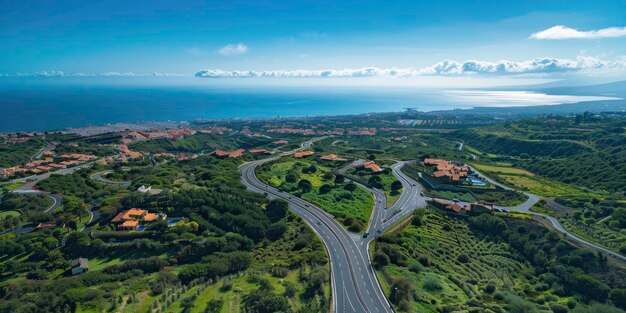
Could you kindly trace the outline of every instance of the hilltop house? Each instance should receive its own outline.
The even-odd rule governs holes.
[[[426,166],[434,166],[435,170],[432,176],[436,179],[441,181],[448,182],[459,183],[462,178],[466,178],[470,169],[466,166],[460,166],[453,163],[449,161],[440,159],[433,159],[427,158],[422,162]]]
[[[79,257],[79,258],[72,260],[72,275],[77,275],[88,271],[89,270],[89,266],[88,259],[86,258]]]
[[[146,210],[132,208],[128,210],[118,213],[110,222],[117,225],[118,230],[124,230],[129,231],[138,230],[139,222],[144,222],[148,223],[159,220],[164,220],[168,217],[162,213],[152,213]]]
[[[356,166],[362,168],[363,168],[370,171],[370,172],[374,174],[379,173],[383,171],[383,169],[373,161],[364,161],[364,162]]]
[[[296,158],[301,158],[312,155],[315,153],[312,151],[299,151],[294,154],[295,159]]]
[[[474,202],[465,204],[454,201],[450,201],[438,199],[432,199],[429,203],[435,207],[446,212],[456,214],[479,214],[485,212],[491,212],[494,208],[494,204],[483,201]]]
[[[329,161],[347,161],[347,159],[338,157],[337,155],[333,154],[327,154],[329,155],[324,155],[320,156],[320,160]]]

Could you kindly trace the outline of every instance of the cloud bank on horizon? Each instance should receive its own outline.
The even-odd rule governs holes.
[[[626,27],[610,27],[597,30],[583,31],[561,25],[557,25],[542,31],[531,34],[530,39],[551,40],[578,39],[586,39],[609,38],[623,37],[626,36]]]
[[[626,57],[615,60],[602,60],[598,58],[587,56],[579,56],[575,59],[541,58],[518,62],[503,60],[495,62],[469,60],[462,62],[451,60],[445,60],[428,67],[420,68],[413,67],[403,68],[389,68],[367,67],[353,69],[293,70],[268,70],[264,71],[244,70],[232,70],[210,69],[200,71],[195,74],[196,77],[209,78],[321,78],[372,77],[380,76],[387,77],[404,77],[431,76],[495,75],[544,74],[615,69],[626,69]]]

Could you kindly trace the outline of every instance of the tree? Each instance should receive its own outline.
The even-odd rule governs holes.
[[[156,295],[163,293],[166,290],[178,284],[179,280],[177,276],[170,272],[159,272],[156,279],[150,283],[149,282],[149,287],[153,294]]]
[[[372,160],[372,161],[376,159],[376,156],[374,154],[370,154],[368,157],[368,160]]]
[[[204,313],[220,313],[224,304],[224,300],[220,299],[212,299],[208,301],[204,311]]]
[[[49,252],[48,257],[47,255],[46,262],[47,266],[51,269],[64,268],[66,264],[66,261],[61,253],[61,251],[57,249],[54,250]]]
[[[331,191],[332,191],[332,186],[328,184],[325,184],[321,186],[319,191],[321,195],[322,194],[325,194]]]
[[[401,189],[403,188],[401,187],[403,187],[401,182],[397,180],[394,180],[391,184],[391,188],[393,191],[397,191]]]
[[[375,252],[373,258],[373,262],[377,268],[381,268],[389,264],[390,262],[389,256],[382,251],[379,250]]]
[[[335,184],[342,184],[345,180],[344,176],[340,175],[336,175],[334,181]]]
[[[265,211],[266,215],[272,223],[274,223],[284,218],[287,213],[288,209],[288,204],[286,201],[277,199],[278,200],[273,200],[268,203]]]
[[[87,215],[87,206],[82,199],[75,197],[71,196],[67,196],[62,199],[63,208],[63,212],[68,215],[70,220],[77,219]]]
[[[311,182],[305,179],[301,179],[298,183],[298,187],[304,192],[309,192],[311,191],[313,186],[312,186]]]
[[[351,192],[355,191],[357,187],[356,184],[352,183],[349,183],[344,186],[344,189],[349,191]]]
[[[620,288],[615,288],[611,290],[609,297],[611,301],[612,301],[614,305],[622,309],[626,310],[626,289]]]
[[[293,173],[288,173],[285,177],[285,181],[289,183],[295,183],[297,181],[298,177]]]
[[[244,303],[248,312],[264,313],[285,312],[283,313],[291,312],[290,305],[286,298],[280,295],[273,294],[269,292],[265,291],[252,291],[244,297]]]

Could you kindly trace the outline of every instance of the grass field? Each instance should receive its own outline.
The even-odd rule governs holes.
[[[586,192],[578,188],[550,179],[538,176],[526,170],[512,167],[491,165],[473,163],[471,165],[484,174],[501,182],[511,187],[529,192],[535,194],[548,197],[553,197],[584,194]]]
[[[15,217],[19,217],[21,215],[20,212],[11,210],[12,211],[6,211],[0,212],[0,220],[1,220],[9,216]]]
[[[516,175],[498,175],[504,183],[510,186],[524,190],[534,194],[550,197],[554,197],[572,195],[583,194],[586,192],[584,191],[569,185],[537,176],[532,177]]]
[[[318,164],[314,161],[304,160],[285,159],[270,164],[269,167],[260,168],[257,172],[260,179],[271,185],[282,189],[313,203],[338,218],[354,217],[365,224],[368,222],[374,203],[373,195],[368,191],[358,186],[354,191],[350,192],[344,189],[345,184],[334,184],[332,179],[324,179],[325,174],[331,173],[331,169]],[[286,181],[286,176],[291,173],[296,174],[300,180],[304,179],[310,181],[313,188],[311,191],[303,193],[297,187],[296,183],[290,183]],[[314,173],[302,173],[302,169],[315,164],[317,169]],[[320,187],[326,184],[331,185],[333,189],[326,193],[320,193]]]
[[[531,177],[535,175],[530,172],[523,169],[509,167],[499,166],[495,166],[483,164],[474,163],[470,163],[470,165],[478,170],[478,171],[485,172],[501,174],[525,175]]]

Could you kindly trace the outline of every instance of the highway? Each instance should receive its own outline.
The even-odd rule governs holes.
[[[265,194],[271,199],[281,199],[287,201],[294,212],[305,220],[317,234],[323,242],[330,257],[332,297],[332,312],[393,312],[393,308],[387,299],[377,279],[369,257],[369,243],[401,220],[408,217],[417,207],[425,207],[426,199],[420,196],[421,186],[400,171],[404,163],[400,162],[392,166],[393,172],[403,184],[403,193],[392,207],[385,209],[386,201],[384,192],[361,185],[374,195],[375,203],[367,230],[368,236],[347,232],[331,215],[320,208],[302,199],[281,191],[260,181],[256,175],[256,168],[260,165],[294,153],[298,150],[310,147],[314,142],[323,138],[316,138],[302,144],[299,149],[283,153],[276,157],[244,163],[239,169],[242,174],[242,182],[252,191]]]
[[[240,167],[243,182],[250,190],[261,193],[267,193],[268,197],[282,199],[288,202],[292,210],[306,221],[318,235],[325,245],[330,256],[331,264],[331,277],[333,306],[333,312],[393,312],[379,286],[370,263],[365,242],[358,240],[358,236],[351,235],[338,224],[331,215],[319,208],[299,198],[278,190],[261,182],[256,176],[255,170],[258,165],[275,160],[276,158],[267,159],[249,162]]]
[[[287,201],[294,212],[301,217],[317,234],[323,242],[330,257],[332,297],[332,312],[393,312],[393,308],[385,296],[379,284],[369,258],[369,244],[375,237],[375,233],[365,238],[361,235],[348,232],[331,215],[320,208],[304,200],[281,191],[262,182],[256,176],[256,166],[275,160],[279,157],[265,159],[249,162],[239,167],[242,174],[242,182],[252,191],[265,194],[271,199],[281,199]],[[383,232],[403,217],[407,216],[414,208],[401,210],[394,214],[384,207],[386,202],[382,192],[367,188],[374,193],[376,203],[371,216],[368,231],[375,231],[379,229]],[[411,192],[416,186],[408,182],[402,182],[406,189],[392,209],[417,202]],[[288,152],[282,153],[281,156],[290,155],[301,149],[310,147],[318,138],[302,143],[301,148]]]

